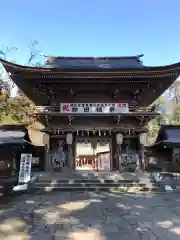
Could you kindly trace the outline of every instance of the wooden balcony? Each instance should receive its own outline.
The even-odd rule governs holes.
[[[86,113],[88,112],[82,113],[73,112],[69,113],[62,113],[60,110],[60,106],[36,106],[36,109],[35,114],[42,116],[44,115],[49,116],[87,116],[156,116],[160,114],[154,111],[151,111],[151,107],[139,107],[141,106],[136,107],[132,105],[130,105],[129,108],[129,112],[125,113],[118,113],[118,114],[113,112],[109,113]]]

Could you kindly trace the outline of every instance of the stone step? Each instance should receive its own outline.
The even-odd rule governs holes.
[[[71,192],[72,191],[108,191],[125,192],[158,192],[159,190],[159,188],[155,187],[146,187],[148,186],[142,187],[122,187],[102,186],[92,186],[88,187],[82,186],[81,187],[71,186],[67,187],[69,186],[62,187],[64,186],[59,187],[49,186],[44,187],[42,186],[36,186],[35,188],[36,190],[40,190],[44,192],[60,191],[62,192],[67,191]]]
[[[36,187],[48,187],[46,186],[52,187],[50,186],[58,188],[63,187],[146,187],[147,185],[148,184],[140,183],[53,183],[49,184],[38,182],[37,184],[36,182]]]
[[[65,183],[69,184],[74,183],[91,183],[95,184],[102,183],[107,184],[111,183],[128,184],[135,183],[139,183],[138,179],[137,181],[131,180],[120,180],[104,179],[53,179],[55,180],[49,179],[39,179],[35,182],[38,183],[42,183],[47,184],[56,183],[58,184]]]
[[[139,182],[128,181],[124,180],[124,181],[120,180],[116,182],[117,181],[111,181],[107,180],[103,182],[95,180],[76,180],[78,179],[71,180],[63,179],[58,181],[54,180],[37,180],[39,181],[35,183],[35,189],[38,189],[46,192],[51,191],[103,191],[109,191],[130,192],[142,192],[140,191],[147,192],[153,191],[157,192],[159,190],[159,186],[155,184]]]
[[[51,172],[47,173],[43,172],[45,173],[34,173],[33,175],[37,176],[41,179],[54,179],[52,180],[58,179],[56,180],[63,179],[93,179],[102,180],[100,179],[115,180],[127,180],[134,181],[139,180],[140,177],[139,174],[134,173],[128,173],[110,172],[85,172],[87,173],[77,172],[66,173],[60,172]],[[144,177],[148,177],[150,176],[146,176]]]
[[[67,191],[106,191],[129,192],[150,192],[154,191],[155,192],[159,191],[159,186],[149,174],[135,173],[136,174],[128,173],[120,173],[112,172],[110,173],[88,173],[81,175],[74,173],[70,174],[52,173],[39,173],[34,184],[34,189],[41,191],[47,192],[54,191],[62,191],[60,192]]]

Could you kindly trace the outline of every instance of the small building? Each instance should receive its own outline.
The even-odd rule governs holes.
[[[180,125],[162,125],[160,129],[156,140],[155,143],[145,148],[145,156],[147,164],[146,163],[147,169],[165,171],[180,172]]]
[[[14,162],[13,165],[14,165],[17,172],[18,173],[19,172],[20,162],[20,158],[22,153],[31,153],[32,155],[32,171],[43,171],[45,167],[45,146],[37,146],[33,144],[30,138],[28,130],[26,126],[24,125],[0,125],[0,147],[1,157],[2,155],[4,159],[9,159],[8,161]],[[1,162],[4,161],[1,158]],[[3,165],[4,166],[7,164]]]
[[[101,162],[108,161],[110,166],[109,171],[116,170],[120,170],[121,166],[119,158],[122,153],[129,157],[129,162],[132,155],[138,159],[142,170],[144,169],[144,148],[146,128],[148,122],[159,114],[155,112],[155,107],[149,107],[180,75],[180,63],[173,64],[166,66],[154,67],[144,66],[142,60],[143,54],[138,56],[122,57],[46,57],[46,64],[42,67],[35,67],[23,66],[3,60],[1,61],[8,74],[16,84],[37,106],[37,110],[36,114],[45,126],[44,130],[49,136],[49,151],[57,148],[57,145],[63,144],[66,155],[66,163],[69,168],[76,170],[80,164],[96,166],[96,157],[103,147],[109,154],[105,154],[106,158]],[[87,160],[84,156],[84,148],[88,154]],[[46,166],[47,172],[50,167],[50,160]]]

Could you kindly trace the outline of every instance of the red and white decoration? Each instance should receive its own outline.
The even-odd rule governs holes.
[[[60,106],[60,112],[66,114],[72,113],[81,114],[102,114],[109,114],[114,113],[119,114],[124,113],[128,113],[129,111],[128,103],[61,103]]]

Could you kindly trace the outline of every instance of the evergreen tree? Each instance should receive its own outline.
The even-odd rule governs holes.
[[[174,109],[173,111],[172,118],[171,120],[173,124],[177,124],[180,125],[180,104],[177,104]]]

